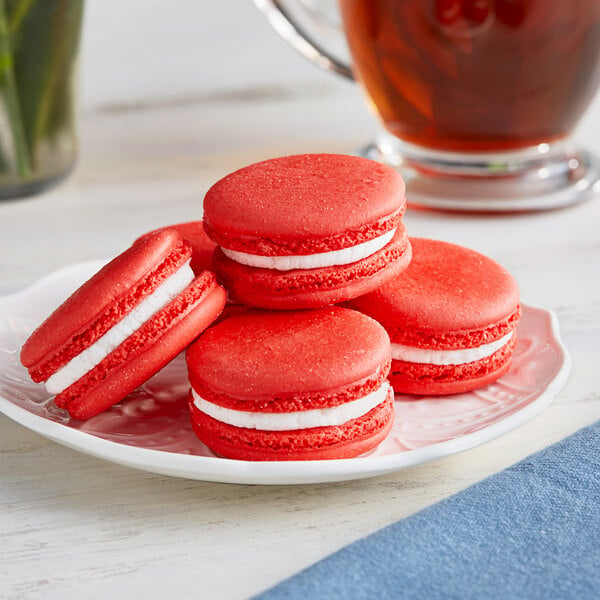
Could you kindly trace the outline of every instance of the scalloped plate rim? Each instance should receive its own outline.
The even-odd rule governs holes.
[[[83,432],[34,414],[16,405],[10,400],[0,395],[0,412],[26,428],[48,439],[86,454],[125,466],[163,475],[220,483],[277,485],[309,484],[353,480],[386,474],[426,463],[473,448],[504,434],[534,417],[547,407],[566,383],[571,367],[571,359],[559,332],[558,318],[553,311],[523,304],[528,309],[542,313],[548,319],[551,333],[561,354],[562,363],[557,373],[537,399],[520,410],[477,431],[452,439],[415,449],[385,455],[318,461],[288,461],[254,462],[184,454],[125,445]],[[21,291],[0,297],[0,310],[23,297],[73,273],[94,272],[107,261],[86,261],[55,270]]]

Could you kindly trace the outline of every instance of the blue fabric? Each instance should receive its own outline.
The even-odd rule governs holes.
[[[437,504],[381,530],[344,548],[259,596],[260,600],[289,599],[379,599],[417,599],[421,600],[454,599],[502,599],[553,600],[600,599],[600,420],[593,425],[497,474]]]

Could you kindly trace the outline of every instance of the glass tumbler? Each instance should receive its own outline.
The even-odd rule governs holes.
[[[83,0],[0,0],[0,198],[12,198],[34,194],[59,181],[70,172],[76,162],[77,146],[75,108],[75,85],[83,8]]]

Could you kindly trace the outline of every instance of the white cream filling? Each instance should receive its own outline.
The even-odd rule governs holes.
[[[46,388],[50,394],[58,394],[82,377],[105,358],[153,316],[186,288],[194,280],[194,274],[188,261],[161,284],[157,288],[152,294],[147,297],[114,326],[89,347],[84,350],[51,376],[45,383]]]
[[[231,259],[239,263],[252,267],[272,269],[283,271],[299,269],[309,269],[350,264],[368,257],[380,250],[395,236],[396,227],[389,232],[360,244],[338,250],[308,255],[274,256],[266,256],[250,254],[229,249],[221,248],[222,252]]]
[[[269,413],[242,411],[226,408],[210,402],[202,398],[192,389],[194,405],[202,412],[217,420],[235,427],[271,431],[282,431],[304,429],[327,426],[338,426],[364,415],[386,400],[389,384],[386,380],[378,389],[364,397],[348,402],[338,406],[285,413]]]
[[[392,348],[391,352],[393,359],[407,362],[438,365],[455,365],[464,364],[480,360],[493,354],[509,342],[513,334],[512,332],[493,342],[472,348],[456,350],[436,350],[413,347],[394,343],[391,344]]]

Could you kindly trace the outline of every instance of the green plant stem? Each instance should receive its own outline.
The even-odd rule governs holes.
[[[12,15],[10,17],[8,24],[8,28],[11,35],[15,35],[24,19],[31,7],[35,0],[22,0],[17,3]]]
[[[7,24],[5,5],[5,0],[0,0],[0,91],[4,96],[7,114],[10,124],[18,174],[22,178],[27,178],[31,173],[31,163],[25,137],[16,83],[14,73],[14,65],[12,51],[11,38]]]
[[[38,111],[33,126],[33,144],[37,143],[44,137],[49,119],[51,115],[52,104],[56,94],[56,90],[65,66],[72,60],[73,44],[73,36],[72,32],[80,30],[83,8],[83,3],[71,0],[63,0],[62,2],[58,2],[55,27],[60,34],[55,39],[54,45],[51,49],[50,59],[47,66],[46,77],[41,93]],[[78,35],[76,35],[75,48],[78,44]]]

